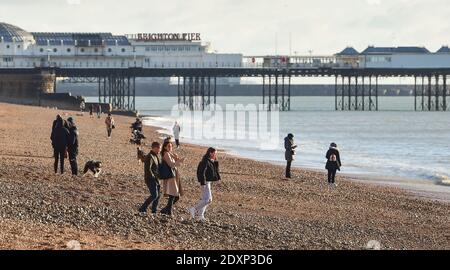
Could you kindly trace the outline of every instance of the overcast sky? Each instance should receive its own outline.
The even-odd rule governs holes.
[[[211,42],[214,49],[220,52],[241,52],[247,55],[272,54],[277,50],[280,55],[289,53],[290,35],[292,38],[292,51],[305,56],[310,49],[315,54],[334,54],[350,44],[360,51],[369,45],[386,46],[425,46],[432,50],[436,50],[442,45],[450,44],[450,5],[447,0],[278,0],[126,0],[0,0],[0,21],[10,23],[30,31],[66,31],[89,32],[98,31],[119,34],[145,32],[201,32],[203,40]]]

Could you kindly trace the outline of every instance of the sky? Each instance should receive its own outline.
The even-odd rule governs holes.
[[[113,0],[0,0],[0,21],[16,25],[28,31],[39,32],[112,32],[116,34],[178,32],[201,33],[204,42],[211,42],[213,48],[219,52],[228,53],[242,53],[246,55],[287,54],[309,55],[331,55],[350,45],[361,51],[369,45],[382,46],[425,46],[433,51],[450,43],[450,6],[447,0],[291,0],[139,0]]]

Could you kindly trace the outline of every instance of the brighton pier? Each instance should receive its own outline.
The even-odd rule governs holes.
[[[141,77],[156,78],[164,77],[173,78],[178,82],[178,103],[192,110],[200,109],[205,110],[210,109],[217,101],[217,80],[250,77],[261,78],[262,101],[268,108],[286,111],[291,109],[291,87],[292,79],[298,77],[327,77],[334,78],[336,110],[379,110],[379,79],[389,77],[408,77],[414,80],[415,109],[427,111],[449,111],[447,80],[450,73],[450,49],[444,46],[438,52],[432,52],[422,47],[369,47],[361,53],[350,47],[337,54],[329,56],[297,56],[283,55],[245,56],[241,54],[224,54],[212,52],[210,47],[201,43],[200,34],[150,34],[116,35],[109,33],[50,33],[28,32],[16,26],[0,22],[0,100],[18,102],[33,100],[40,105],[53,93],[57,92],[56,83],[57,79],[77,83],[98,83],[99,103],[109,103],[114,110],[135,111],[136,87],[136,79]],[[69,103],[76,107],[78,101],[73,99]]]

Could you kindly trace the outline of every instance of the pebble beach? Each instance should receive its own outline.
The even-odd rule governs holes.
[[[149,195],[143,179],[143,165],[137,161],[136,146],[129,144],[132,117],[114,116],[116,124],[112,139],[107,139],[104,119],[90,118],[88,114],[81,115],[77,112],[0,103],[0,249],[46,249],[53,250],[70,249],[70,241],[78,241],[81,249],[93,250],[114,249],[177,250],[219,249],[284,250],[355,250],[366,249],[369,242],[377,241],[382,249],[439,249],[450,249],[450,203],[414,196],[401,189],[373,185],[338,176],[338,187],[330,189],[323,172],[294,169],[293,179],[288,181],[282,177],[284,168],[276,165],[240,158],[222,152],[218,155],[221,166],[222,182],[213,185],[214,200],[207,213],[208,222],[202,223],[190,219],[187,209],[199,199],[200,189],[196,177],[197,165],[207,148],[194,145],[184,145],[176,154],[186,158],[186,162],[179,168],[185,193],[175,208],[173,217],[138,215],[138,208]],[[91,177],[71,177],[67,159],[65,175],[53,173],[53,152],[50,141],[51,125],[57,114],[74,117],[80,133],[79,167],[83,167],[85,162],[92,159],[103,161],[103,172],[98,179]],[[143,127],[147,144],[161,139],[156,127]],[[161,199],[160,208],[167,200]]]

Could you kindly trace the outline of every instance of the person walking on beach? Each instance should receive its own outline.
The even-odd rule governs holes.
[[[79,143],[78,142],[78,134],[79,136],[78,130],[73,118],[71,117],[67,119],[69,133],[68,148],[68,155],[71,168],[71,171],[73,176],[77,176],[78,174],[78,166],[77,159]]]
[[[179,124],[177,123],[179,122],[175,122],[173,129],[173,133],[175,140],[177,148],[181,147],[180,146],[180,138],[181,128]]]
[[[93,118],[93,114],[94,108],[93,104],[90,104],[89,109],[90,118]]]
[[[55,175],[58,171],[58,160],[60,164],[60,171],[62,175],[64,172],[64,163],[65,153],[68,145],[69,137],[69,132],[65,126],[62,117],[56,120],[55,126],[52,131],[51,136],[52,145],[54,150],[54,159],[55,157],[54,167]]]
[[[195,206],[189,209],[192,219],[195,219],[198,213],[199,221],[206,221],[205,217],[205,213],[207,208],[212,202],[212,196],[211,183],[216,182],[222,180],[219,171],[219,163],[217,160],[217,152],[215,148],[208,148],[207,152],[199,164],[197,170],[197,178],[200,183],[201,187],[201,198]]]
[[[338,170],[340,171],[342,165],[340,157],[340,153],[338,149],[337,150],[337,145],[336,143],[332,143],[329,149],[326,154],[327,163],[326,164],[326,170],[328,170],[328,184],[331,185],[336,186],[335,180],[336,174]]]
[[[173,205],[177,203],[182,195],[183,191],[181,184],[179,171],[177,167],[184,162],[184,159],[179,158],[173,151],[173,144],[170,142],[164,142],[161,153],[162,163],[160,172],[160,176],[163,181],[163,193],[168,199],[167,205],[161,211],[161,213],[166,215],[171,216],[172,214]]]
[[[292,178],[291,171],[292,162],[295,160],[296,153],[295,150],[297,147],[298,146],[294,144],[294,135],[292,134],[288,134],[288,135],[284,140],[285,154],[285,158],[287,162],[286,170],[286,174],[285,177],[289,179]]]
[[[115,127],[115,123],[111,113],[109,113],[107,119],[106,117],[105,121],[107,132],[108,137],[110,140],[112,133],[112,131]]]
[[[101,117],[102,112],[102,108],[101,104],[98,104],[97,107],[97,116],[99,120]]]
[[[160,177],[160,167],[161,161],[159,155],[161,151],[161,144],[157,142],[152,142],[152,148],[151,152],[147,155],[145,159],[144,168],[145,182],[148,188],[150,193],[150,197],[146,200],[139,210],[140,213],[146,213],[149,206],[152,205],[151,208],[152,214],[156,214],[159,201],[160,197],[160,190],[161,190],[159,181]]]

